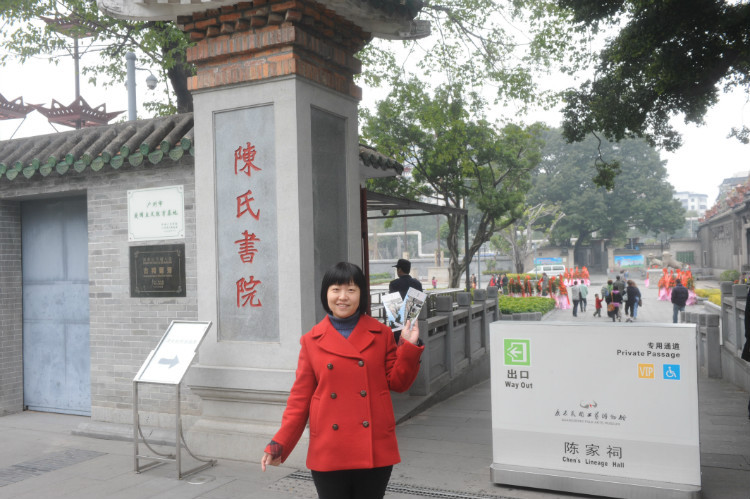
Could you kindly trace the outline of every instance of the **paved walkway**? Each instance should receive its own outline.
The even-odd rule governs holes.
[[[133,473],[133,447],[131,442],[94,439],[71,434],[87,418],[31,412],[0,417],[1,451],[0,456],[0,498],[28,499],[63,498],[90,499],[148,498],[213,499],[246,498],[280,499],[315,498],[314,488],[306,471],[285,467],[272,468],[262,474],[258,465],[261,449],[248,449],[248,462],[220,460],[216,466],[184,480],[176,480],[174,464],[167,464],[140,474]],[[461,498],[575,498],[579,495],[498,486],[491,483],[489,467],[492,461],[492,446],[489,382],[484,382],[433,407],[399,426],[397,430],[403,462],[395,467],[386,498],[399,499],[422,497]],[[700,426],[703,497],[707,499],[748,499],[750,495],[750,422],[746,417],[748,393],[720,380],[701,378],[699,382]],[[656,301],[656,290],[644,290],[644,306],[639,313],[639,321],[671,322],[671,304]],[[550,321],[573,320],[570,310],[552,312],[544,319]],[[611,320],[592,317],[593,304],[587,314],[579,314],[578,321],[600,321],[603,327],[611,326]],[[595,278],[591,291],[600,287],[602,278]],[[713,283],[698,283],[706,288]],[[182,468],[192,467],[188,461]]]

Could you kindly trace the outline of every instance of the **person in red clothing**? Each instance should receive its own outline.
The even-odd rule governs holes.
[[[383,499],[393,466],[400,461],[390,391],[404,392],[410,387],[418,373],[420,356],[424,348],[420,339],[418,324],[407,321],[397,344],[391,329],[364,313],[369,308],[365,277],[359,266],[346,262],[340,262],[326,272],[321,285],[320,297],[327,316],[302,337],[296,377],[290,393],[279,430],[265,449],[261,462],[262,471],[269,465],[278,465],[286,460],[299,440],[309,419],[309,445],[306,464],[311,471],[320,499]]]
[[[599,294],[595,294],[595,311],[593,315],[599,317],[601,317],[602,304],[603,300],[600,298]]]

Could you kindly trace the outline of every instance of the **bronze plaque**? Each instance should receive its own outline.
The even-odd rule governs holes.
[[[185,244],[176,245],[130,246],[130,271],[131,297],[186,297],[185,258]]]

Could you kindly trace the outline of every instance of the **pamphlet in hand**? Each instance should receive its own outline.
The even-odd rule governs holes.
[[[394,292],[382,296],[382,303],[386,313],[386,323],[393,331],[397,331],[403,329],[402,312],[404,303],[399,292]]]
[[[401,310],[401,316],[403,319],[403,324],[410,320],[412,325],[417,319],[427,297],[427,294],[414,288],[409,288],[406,295],[404,303]]]

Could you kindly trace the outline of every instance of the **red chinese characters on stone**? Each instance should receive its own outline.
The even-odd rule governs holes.
[[[262,305],[260,301],[256,296],[257,290],[255,289],[258,284],[262,284],[262,281],[254,279],[254,276],[249,276],[249,280],[247,280],[243,277],[236,282],[236,286],[237,308],[245,307],[248,303],[252,307],[261,307]]]
[[[256,153],[255,146],[248,142],[245,148],[241,146],[235,150],[235,176],[240,172],[244,173],[249,177],[251,176],[252,170],[260,171],[261,169],[254,164]]]
[[[248,190],[246,193],[241,195],[236,198],[237,202],[237,213],[236,217],[240,218],[243,214],[248,213],[256,220],[259,220],[260,209],[254,212],[249,204],[256,199],[252,195],[252,191]]]
[[[261,240],[253,233],[249,233],[246,229],[243,233],[243,238],[235,241],[235,244],[239,245],[238,253],[242,262],[245,263],[253,263],[254,257],[258,250],[255,246],[255,242]]]

